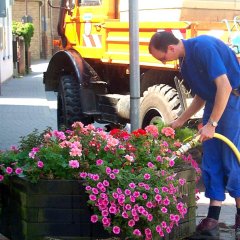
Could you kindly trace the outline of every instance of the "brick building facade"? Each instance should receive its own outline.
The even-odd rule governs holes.
[[[57,29],[58,13],[58,9],[53,9],[48,6],[47,0],[15,0],[12,9],[13,21],[22,21],[23,17],[27,15],[31,17],[34,28],[34,34],[30,44],[31,59],[36,60],[42,58],[47,59],[51,58],[53,52],[54,52],[52,44],[52,39],[57,37]],[[51,3],[55,6],[59,6],[61,1],[57,0],[52,0]]]
[[[31,16],[32,18],[32,22],[34,26],[34,34],[32,38],[30,46],[31,58],[34,59],[38,59],[40,58],[41,46],[41,41],[40,43],[41,37],[41,25],[40,18],[42,1],[36,0],[28,0],[26,5],[26,2],[22,0],[15,0],[13,6],[12,11],[13,21],[16,21],[21,22],[23,17],[27,15]]]

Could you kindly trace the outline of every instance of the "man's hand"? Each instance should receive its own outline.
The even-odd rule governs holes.
[[[211,124],[208,123],[202,127],[199,131],[200,136],[199,141],[201,142],[205,141],[214,137],[215,130],[215,126],[214,128]]]
[[[180,117],[170,123],[169,126],[173,128],[174,129],[182,127],[184,123],[184,121],[182,121]]]

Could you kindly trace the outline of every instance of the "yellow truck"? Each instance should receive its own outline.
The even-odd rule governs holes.
[[[60,48],[51,58],[47,70],[44,74],[45,91],[58,91],[58,103],[57,116],[59,128],[63,125],[68,127],[75,121],[81,121],[85,124],[96,122],[105,123],[112,125],[123,125],[130,122],[129,40],[128,1],[120,0],[62,0],[59,7],[58,32],[60,38],[54,42]],[[159,15],[154,12],[155,8],[149,8],[151,18],[141,18],[147,11],[140,12],[139,35],[140,87],[141,98],[140,103],[140,126],[144,127],[157,118],[161,118],[166,122],[173,120],[185,109],[192,97],[179,72],[179,65],[178,61],[169,62],[164,65],[154,59],[148,52],[148,45],[150,38],[155,32],[164,30],[171,31],[179,38],[186,39],[203,34],[209,34],[220,38],[228,44],[238,55],[240,50],[239,20],[237,16],[229,20],[224,19],[214,20],[208,17],[208,21],[188,21],[175,19],[170,16],[177,16],[177,12],[166,15],[166,11],[170,10],[159,6],[159,10],[166,10]],[[175,2],[173,1],[150,1],[141,1],[147,5],[153,2],[157,6],[162,2]],[[240,6],[236,5],[239,11],[235,10],[234,13],[240,13]],[[158,18],[165,14],[165,19]],[[196,14],[192,12],[190,19]]]

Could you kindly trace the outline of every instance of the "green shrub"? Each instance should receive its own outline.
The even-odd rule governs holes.
[[[25,23],[13,21],[12,26],[12,32],[14,35],[21,36],[23,37],[26,45],[26,47],[30,47],[31,38],[33,37],[34,31],[34,27],[32,23]]]

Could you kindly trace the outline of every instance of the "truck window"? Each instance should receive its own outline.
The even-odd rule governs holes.
[[[79,0],[79,4],[77,5],[82,6],[90,6],[97,5],[101,5],[101,0]]]

